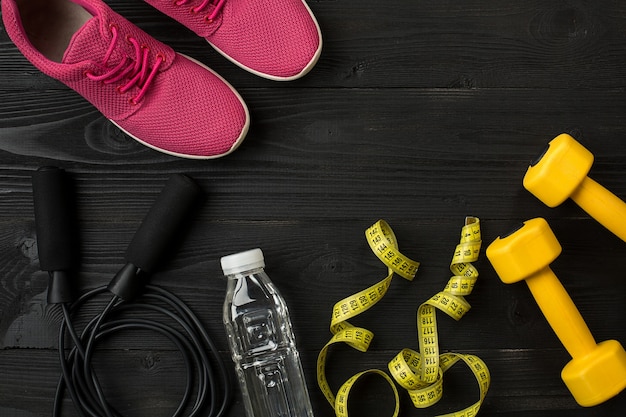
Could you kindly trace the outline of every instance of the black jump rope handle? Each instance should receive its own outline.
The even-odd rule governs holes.
[[[48,304],[73,302],[76,291],[73,284],[72,274],[77,258],[76,254],[77,244],[74,216],[73,194],[71,190],[70,181],[62,169],[55,167],[42,167],[35,172],[32,177],[34,212],[40,268],[49,272]]]
[[[77,244],[73,199],[69,179],[64,170],[56,167],[42,167],[33,174],[32,181],[37,241],[40,266],[42,270],[49,272],[48,303],[66,303],[74,301],[76,293],[71,271],[75,268]],[[126,252],[126,264],[116,275],[108,286],[109,291],[126,301],[135,298],[143,289],[150,274],[159,261],[201,192],[197,184],[189,177],[181,174],[175,174],[170,178],[137,231]]]
[[[108,286],[108,290],[124,300],[131,300],[141,293],[148,279],[148,275],[152,272],[161,259],[167,247],[180,229],[183,222],[201,193],[200,187],[189,177],[181,174],[175,174],[170,178],[140,226],[127,249],[125,256],[127,263],[116,275]]]

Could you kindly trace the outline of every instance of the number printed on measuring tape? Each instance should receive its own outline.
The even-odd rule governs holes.
[[[331,322],[331,332],[335,333],[333,330],[336,325],[349,319],[367,310],[381,300],[389,288],[393,275],[390,271],[388,276],[383,280],[360,292],[344,299],[336,303],[333,308],[333,312]]]
[[[365,234],[371,249],[378,258],[390,269],[402,277],[409,280],[413,280],[420,264],[410,259],[399,252],[394,232],[388,224],[384,220],[380,220],[366,230]]]
[[[389,383],[395,398],[395,407],[393,416],[397,416],[399,413],[399,395],[392,379],[384,372],[376,369],[370,369],[359,373],[348,379],[340,388],[334,405],[337,417],[348,417],[348,408],[347,410],[348,396],[350,391],[358,380],[363,377],[369,375],[377,375],[381,376]]]
[[[440,400],[443,394],[443,377],[445,372],[456,363],[463,362],[468,366],[479,384],[480,398],[476,403],[462,410],[446,415],[452,417],[473,417],[478,412],[490,386],[490,375],[487,367],[482,360],[473,355],[454,353],[440,354],[439,349],[436,310],[440,310],[456,320],[460,320],[470,309],[470,305],[463,297],[471,294],[479,273],[472,264],[478,257],[481,244],[480,220],[475,217],[467,217],[461,232],[460,242],[455,249],[450,266],[453,276],[442,290],[420,305],[417,311],[417,323],[419,351],[404,349],[389,362],[387,368],[393,380],[384,372],[377,369],[365,370],[348,379],[340,388],[335,395],[327,382],[325,366],[329,348],[336,343],[345,343],[362,352],[366,352],[374,336],[370,330],[351,325],[347,321],[372,307],[381,300],[390,286],[394,273],[408,280],[413,280],[420,264],[405,256],[399,251],[395,235],[389,225],[381,219],[365,231],[369,247],[388,269],[387,277],[366,289],[336,303],[333,309],[330,328],[333,338],[321,349],[317,362],[317,373],[318,385],[338,417],[348,417],[348,397],[356,381],[366,375],[381,375],[390,385],[394,393],[396,406],[392,417],[397,417],[399,410],[399,397],[393,381],[406,389],[415,407],[422,408],[431,406]]]

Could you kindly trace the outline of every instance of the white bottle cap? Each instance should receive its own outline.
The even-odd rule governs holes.
[[[255,269],[265,267],[264,258],[261,249],[257,248],[254,249],[222,257],[220,260],[224,275],[230,275]]]

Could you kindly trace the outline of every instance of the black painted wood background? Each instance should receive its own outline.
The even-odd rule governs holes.
[[[597,158],[590,175],[620,197],[626,198],[626,3],[615,0],[456,0],[309,0],[324,33],[324,51],[316,68],[300,81],[280,83],[260,79],[233,66],[184,28],[140,1],[107,1],[109,5],[155,37],[214,68],[238,89],[251,109],[252,125],[248,138],[234,154],[214,161],[188,161],[157,153],[124,136],[80,96],[39,72],[23,58],[0,27],[0,416],[5,417],[49,416],[58,373],[56,341],[61,314],[45,303],[47,276],[39,271],[32,205],[31,173],[41,165],[57,165],[69,171],[75,180],[81,236],[81,291],[107,283],[122,264],[124,252],[136,228],[171,173],[188,173],[206,190],[206,199],[185,236],[152,281],[173,291],[195,309],[227,359],[227,345],[221,322],[221,306],[225,288],[218,257],[257,246],[264,249],[269,272],[290,305],[316,416],[333,415],[315,382],[315,360],[330,335],[328,328],[333,303],[382,279],[386,271],[367,246],[363,231],[381,217],[396,231],[401,251],[423,264],[414,283],[396,277],[387,296],[372,310],[354,321],[377,334],[369,353],[358,353],[342,345],[333,349],[327,372],[334,390],[351,374],[372,367],[383,369],[396,352],[405,347],[417,348],[415,314],[418,305],[443,288],[450,275],[448,267],[465,215],[479,216],[483,228],[483,253],[476,264],[482,276],[469,300],[473,308],[459,323],[440,315],[441,350],[477,354],[491,368],[492,385],[480,413],[484,416],[619,416],[626,407],[626,392],[594,408],[579,408],[561,381],[560,370],[570,359],[539,311],[525,284],[502,285],[484,255],[484,248],[516,222],[539,216],[547,218],[565,249],[553,266],[598,340],[616,339],[626,343],[626,285],[623,262],[626,245],[570,202],[550,210],[523,189],[521,181],[529,161],[556,135],[566,131],[581,141]],[[96,360],[110,400],[128,416],[168,416],[178,400],[184,378],[179,354],[160,336],[140,333],[121,337],[100,350]],[[471,374],[460,365],[445,375],[445,398],[431,410],[415,410],[402,392],[401,416],[437,415],[458,410],[476,401],[478,390]],[[392,396],[375,377],[357,388],[351,405],[354,415],[391,416]],[[244,416],[239,390],[228,416]],[[68,399],[65,416],[76,415]]]

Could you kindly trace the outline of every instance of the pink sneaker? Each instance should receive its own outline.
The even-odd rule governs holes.
[[[144,145],[165,153],[181,157],[203,159],[220,157],[233,151],[243,141],[249,126],[249,114],[243,100],[229,84],[213,71],[196,61],[175,52],[169,47],[156,40],[113,11],[102,0],[1,0],[4,24],[8,35],[26,58],[44,73],[62,82],[83,96],[123,131]]]
[[[318,23],[304,0],[266,0],[262,1],[244,0],[144,0],[149,4],[176,20],[207,40],[215,49],[227,58],[244,69],[259,76],[280,81],[292,80],[303,76],[315,65],[321,53],[322,39]]]

